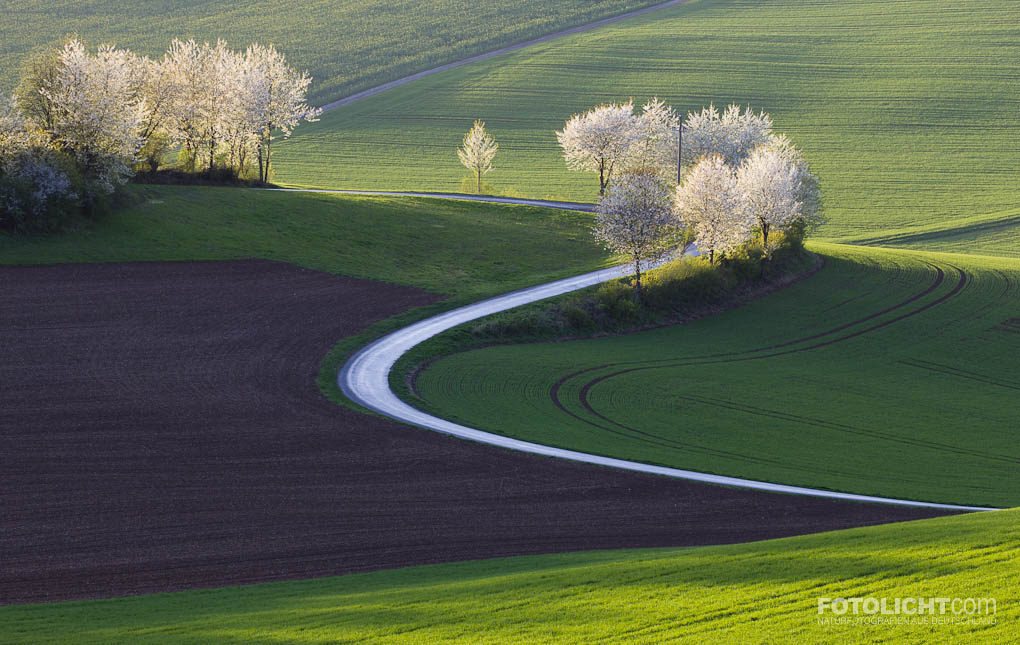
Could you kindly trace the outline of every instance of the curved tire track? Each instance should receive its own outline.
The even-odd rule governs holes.
[[[611,424],[633,433],[647,434],[639,430],[621,423],[595,410],[590,401],[590,392],[595,386],[621,375],[648,370],[722,363],[740,362],[770,358],[809,351],[855,338],[919,314],[958,295],[969,282],[969,276],[962,268],[949,264],[958,274],[958,281],[952,290],[939,298],[916,309],[868,328],[840,337],[806,347],[757,356],[746,356],[713,360],[673,359],[679,362],[629,368],[600,376],[585,383],[578,392],[579,404],[590,414],[603,422]],[[877,431],[841,424],[725,401],[714,401],[689,397],[682,397],[703,404],[755,414],[785,418],[795,422],[908,445],[973,457],[1014,464],[1020,460],[937,442],[908,438]],[[934,284],[924,291],[892,307],[824,333],[784,343],[772,347],[783,347],[825,336],[835,331],[841,331],[900,308],[930,293],[942,283],[944,274],[937,266],[938,276]],[[570,415],[590,425],[605,427],[575,414]],[[553,400],[561,410],[566,410],[561,401]],[[754,461],[751,457],[744,456],[746,461]],[[733,356],[750,352],[732,353]],[[719,454],[729,454],[724,450]]]

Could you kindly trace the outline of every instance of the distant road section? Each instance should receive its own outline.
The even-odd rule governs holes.
[[[594,29],[623,20],[683,3],[686,0],[671,0],[664,3],[645,8],[552,33],[547,35],[446,64],[410,75],[354,94],[322,106],[323,111],[329,111],[439,72],[521,49],[537,44],[558,38]]]
[[[594,204],[548,200],[531,199],[457,193],[408,192],[404,191],[374,191],[360,190],[268,188],[263,190],[286,192],[300,192],[379,196],[414,197],[424,197],[506,204],[536,206],[590,212],[594,211]]]

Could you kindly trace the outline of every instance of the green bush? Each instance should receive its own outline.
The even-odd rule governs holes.
[[[592,318],[588,311],[577,301],[569,301],[562,306],[561,311],[562,315],[568,326],[576,330],[582,330],[592,328]]]
[[[639,308],[638,303],[635,302],[633,289],[627,283],[615,280],[604,284],[599,287],[595,297],[599,307],[608,314],[611,320],[619,322],[628,322],[636,319]]]
[[[710,265],[706,257],[684,257],[644,273],[641,300],[635,299],[635,290],[631,279],[614,280],[575,294],[498,314],[471,328],[471,334],[477,339],[531,339],[583,335],[594,331],[617,332],[638,326],[655,325],[683,319],[706,308],[744,297],[749,290],[768,281],[772,277],[801,271],[809,266],[810,256],[803,251],[803,246],[783,241],[783,245],[776,249],[768,262],[764,261],[761,246],[753,243],[732,252],[722,261]]]
[[[704,258],[684,257],[651,271],[646,275],[644,301],[645,306],[654,311],[664,311],[675,312],[687,307],[711,302],[721,296],[731,285],[726,272],[719,266],[710,265]]]
[[[724,269],[729,271],[737,282],[745,282],[757,279],[762,275],[762,267],[764,252],[761,246],[756,242],[750,242],[727,254],[720,264]]]
[[[0,163],[0,229],[24,234],[56,232],[65,228],[79,215],[89,213],[85,198],[91,194],[72,160],[67,154],[48,148],[30,148],[15,153]]]
[[[479,192],[476,177],[472,175],[463,176],[460,186],[459,192],[465,194],[472,194],[493,195],[497,194],[496,189],[489,183],[483,180],[481,183],[481,189]]]

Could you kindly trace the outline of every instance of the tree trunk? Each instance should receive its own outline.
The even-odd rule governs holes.
[[[600,197],[604,196],[606,183],[604,176],[605,162],[601,160],[599,167]]]
[[[641,279],[641,272],[640,259],[636,257],[634,261],[635,269],[635,294],[634,296],[635,302],[640,302],[642,294]]]
[[[271,170],[271,134],[272,126],[270,123],[267,127],[266,136],[266,147],[265,170],[265,176],[262,183],[268,183]]]
[[[714,264],[714,249],[710,249],[709,253],[710,263],[710,264]]]
[[[770,227],[769,223],[760,220],[759,222],[762,235],[763,256],[761,260],[760,279],[764,280],[766,277],[766,269],[770,256],[768,242]]]
[[[481,170],[476,168],[476,194],[481,194]]]

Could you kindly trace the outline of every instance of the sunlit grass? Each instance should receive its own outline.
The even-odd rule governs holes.
[[[76,232],[34,238],[0,235],[0,264],[136,261],[220,260],[256,257],[287,262],[339,274],[403,284],[470,299],[498,293],[596,268],[608,261],[608,255],[593,243],[588,232],[591,214],[531,207],[491,205],[450,200],[283,193],[233,188],[130,186],[138,202]]]
[[[536,643],[629,642],[742,643],[1013,642],[1020,617],[1020,520],[1020,512],[1015,510],[920,521],[733,546],[582,553],[469,562],[322,579],[109,600],[0,607],[0,631],[5,642],[260,643]],[[995,598],[995,624],[819,625],[818,597],[887,597],[890,608],[897,597]],[[961,618],[951,613],[926,619]]]

